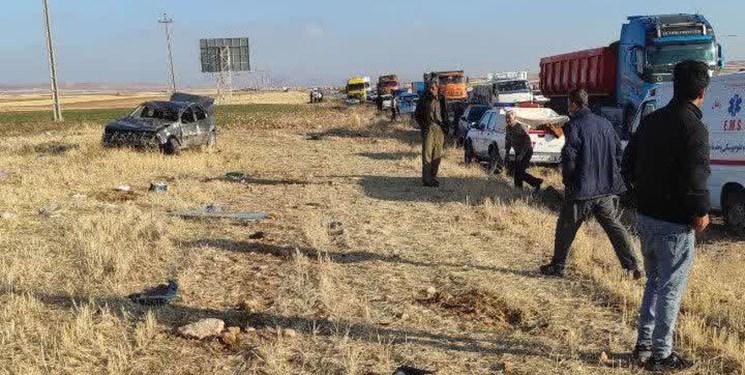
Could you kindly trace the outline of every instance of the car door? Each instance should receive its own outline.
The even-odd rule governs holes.
[[[471,107],[467,107],[461,117],[459,118],[458,122],[457,131],[457,135],[465,137],[465,136],[468,131],[470,127],[470,125],[467,121],[469,113],[471,109]]]
[[[506,131],[506,120],[505,113],[502,111],[495,113],[494,120],[494,140],[498,147],[500,154],[504,159],[505,155]]]
[[[189,106],[182,112],[181,117],[182,138],[180,142],[182,146],[193,145],[198,142],[198,138],[197,125],[193,108]]]
[[[485,137],[487,129],[488,124],[490,120],[494,115],[494,111],[489,111],[484,114],[479,122],[477,127],[471,130],[474,134],[473,141],[474,150],[477,155],[481,157],[487,156],[488,152],[488,146],[486,143]]]
[[[195,105],[192,107],[194,112],[196,123],[197,138],[200,144],[207,144],[210,136],[211,127],[209,122],[205,111],[198,105]]]
[[[488,120],[484,136],[483,137],[485,144],[484,146],[488,152],[489,147],[496,143],[497,139],[497,132],[496,125],[499,115],[495,110],[492,114]]]

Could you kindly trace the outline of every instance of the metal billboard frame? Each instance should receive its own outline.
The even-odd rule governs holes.
[[[222,102],[230,102],[232,98],[233,87],[232,86],[232,72],[250,71],[250,48],[249,38],[214,38],[200,39],[200,60],[202,72],[214,74],[216,79],[218,100]]]

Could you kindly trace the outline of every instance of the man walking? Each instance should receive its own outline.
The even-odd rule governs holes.
[[[391,119],[394,123],[398,120],[399,110],[399,103],[394,91],[392,91],[391,106]]]
[[[642,253],[648,278],[639,314],[637,343],[634,353],[635,358],[649,369],[657,371],[688,368],[691,364],[672,351],[673,336],[682,297],[685,291],[694,256],[695,232],[702,232],[709,223],[710,200],[707,187],[710,174],[708,130],[701,121],[704,93],[709,83],[709,69],[705,63],[696,61],[683,61],[674,67],[674,96],[668,105],[645,117],[627,147],[623,165],[623,175],[636,197],[638,204],[638,226]]]
[[[626,190],[620,171],[623,152],[620,141],[612,125],[606,119],[592,114],[588,106],[588,93],[583,89],[575,89],[569,93],[568,108],[572,119],[565,127],[566,142],[562,152],[562,174],[565,191],[564,203],[557,221],[553,259],[550,263],[541,267],[540,272],[545,275],[564,277],[566,261],[577,232],[585,220],[593,215],[609,237],[622,267],[636,279],[642,278],[642,274],[637,264],[630,235],[619,219],[619,194]]]
[[[515,113],[509,110],[506,115],[506,121],[507,125],[505,139],[505,160],[509,155],[510,151],[513,147],[515,151],[514,168],[514,184],[516,188],[522,189],[524,182],[534,188],[534,192],[539,192],[543,180],[533,176],[526,171],[529,166],[533,153],[533,146],[529,135],[524,125],[517,122]]]
[[[423,142],[422,147],[422,181],[424,186],[431,187],[439,187],[439,182],[437,176],[440,162],[444,145],[444,132],[443,127],[445,124],[443,120],[442,111],[439,98],[439,86],[435,81],[431,81],[428,86],[428,91],[424,93],[420,99],[415,112],[415,117],[421,129]]]

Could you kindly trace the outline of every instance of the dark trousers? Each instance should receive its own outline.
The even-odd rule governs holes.
[[[426,185],[434,183],[436,180],[442,155],[444,144],[444,133],[441,127],[438,125],[433,124],[428,126],[422,130],[423,145],[422,146],[422,182]]]
[[[634,253],[632,240],[627,230],[619,220],[620,212],[619,207],[620,201],[618,196],[614,195],[587,200],[565,200],[557,223],[555,235],[555,245],[552,263],[560,268],[564,268],[577,232],[583,222],[592,215],[605,231],[611,242],[622,267],[627,270],[638,270],[638,262]]]
[[[527,172],[533,153],[533,149],[529,149],[516,155],[514,175],[514,185],[518,188],[522,188],[524,182],[533,187],[537,186],[543,182],[543,180],[539,178],[533,176]]]

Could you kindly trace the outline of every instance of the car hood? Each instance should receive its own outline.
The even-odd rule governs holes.
[[[149,119],[129,117],[118,119],[112,122],[105,127],[105,131],[118,131],[139,132],[158,131],[174,123],[173,122],[164,120],[154,119]]]

